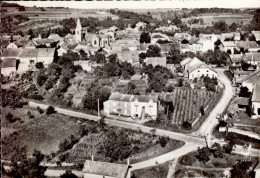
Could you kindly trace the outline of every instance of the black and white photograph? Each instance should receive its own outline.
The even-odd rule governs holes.
[[[260,0],[191,0],[151,1],[147,0],[118,1],[0,1],[1,16],[0,35],[1,52],[1,177],[6,178],[260,178]]]

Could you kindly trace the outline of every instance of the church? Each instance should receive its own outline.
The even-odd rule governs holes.
[[[82,27],[79,17],[77,20],[77,23],[75,31],[75,36],[74,38],[77,43],[84,42],[89,46],[95,47],[104,48],[108,46],[110,46],[110,37],[109,35],[93,34],[87,32],[87,28]],[[85,34],[85,35],[82,34],[86,33]]]

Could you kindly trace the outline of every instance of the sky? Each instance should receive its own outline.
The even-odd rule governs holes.
[[[26,6],[51,7],[49,6],[56,7],[67,7],[71,8],[90,9],[102,9],[100,8],[108,9],[112,8],[127,9],[131,8],[132,9],[145,9],[168,8],[208,8],[212,7],[227,8],[260,8],[260,0],[174,0],[170,1],[13,1],[16,3]]]

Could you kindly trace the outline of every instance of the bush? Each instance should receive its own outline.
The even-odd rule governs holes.
[[[43,100],[44,99],[42,95],[34,94],[32,94],[28,96],[28,98],[38,100]]]
[[[192,126],[190,122],[186,121],[184,123],[183,121],[182,127],[186,130],[191,130],[192,128]]]
[[[63,153],[65,154],[60,154],[59,157],[60,162],[62,162],[66,161],[67,157],[68,159],[69,153]]]
[[[46,111],[46,115],[48,115],[52,114],[56,112],[54,107],[50,106],[49,106]]]
[[[162,136],[164,137],[159,137],[159,141],[162,148],[163,147],[164,148],[170,140],[169,137],[166,137]]]
[[[37,111],[41,114],[45,112],[39,107],[37,107]]]
[[[36,66],[37,69],[41,69],[45,67],[44,66],[42,62],[37,62],[35,66]]]

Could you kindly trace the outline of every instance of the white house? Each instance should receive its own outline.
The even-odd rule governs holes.
[[[158,96],[142,95],[130,95],[126,94],[112,93],[108,101],[104,102],[104,113],[109,115],[112,114],[117,114],[132,117],[144,118],[146,115],[151,116],[154,120],[157,116],[158,102]]]
[[[259,83],[260,79],[260,68],[251,73],[246,77],[243,79],[239,81],[237,81],[237,83],[241,83],[243,87],[247,87],[248,88],[250,92],[252,92],[255,86],[255,84]]]
[[[260,118],[260,83],[259,83],[257,84],[256,84],[253,90],[253,95],[251,100],[253,112],[253,116],[252,117],[253,119]]]
[[[209,66],[207,65],[196,57],[192,58],[187,58],[185,59],[180,63],[184,70],[185,76],[189,78],[191,80],[196,79],[194,78],[199,78],[203,76],[207,76],[211,78],[216,78],[217,76],[217,72]]]
[[[225,53],[226,52],[229,50],[230,50],[232,55],[234,52],[235,47],[236,49],[236,45],[234,41],[224,41],[222,42],[224,49]]]
[[[1,63],[1,74],[5,76],[10,76],[16,73],[17,67],[17,60],[14,58],[8,58],[4,60]]]

